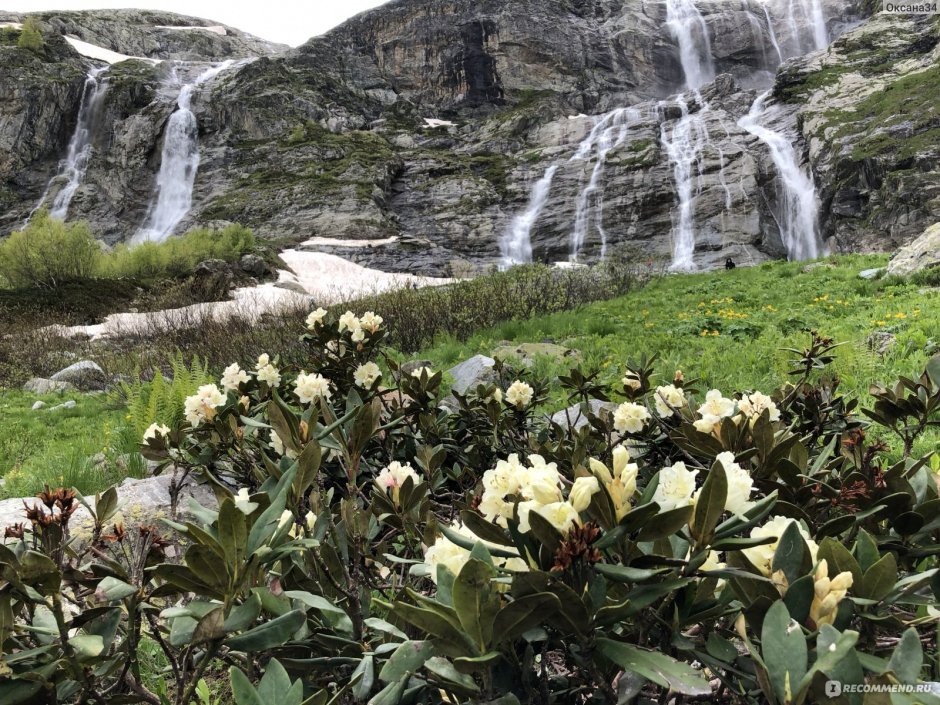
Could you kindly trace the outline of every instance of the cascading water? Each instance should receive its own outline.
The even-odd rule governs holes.
[[[557,164],[548,168],[542,177],[533,187],[530,195],[529,204],[526,210],[514,218],[509,229],[500,240],[500,246],[502,257],[502,269],[515,265],[532,262],[531,230],[546,205],[554,177],[558,168]]]
[[[577,199],[574,228],[570,237],[571,243],[570,260],[575,263],[587,238],[592,221],[600,236],[601,248],[600,257],[605,259],[607,246],[607,234],[603,224],[603,186],[602,179],[608,154],[623,145],[629,134],[630,128],[640,120],[642,114],[634,108],[618,108],[600,118],[588,136],[581,144],[571,161],[586,160],[594,155],[594,167],[587,184],[580,192]]]
[[[787,136],[762,125],[762,120],[769,110],[765,104],[771,92],[767,91],[759,96],[752,106],[748,114],[738,121],[738,125],[761,140],[768,147],[779,177],[777,220],[782,240],[790,260],[812,259],[820,256],[821,252],[818,224],[818,201],[813,180],[800,167],[796,152],[791,141]]]
[[[148,241],[162,242],[170,235],[191,208],[193,187],[199,164],[198,122],[191,108],[192,97],[196,87],[207,82],[235,63],[230,60],[206,69],[190,83],[182,85],[177,100],[177,110],[170,116],[165,131],[160,170],[156,182],[156,189],[144,223],[134,236],[132,242],[136,244]]]
[[[829,42],[829,35],[822,7],[821,0],[789,0],[786,19],[794,45],[794,55],[802,54],[806,51],[817,51],[825,48]],[[804,33],[800,31],[800,16],[802,17],[802,21],[812,29],[812,42],[811,46],[806,46],[802,40]]]
[[[766,5],[762,4],[761,6],[763,11],[767,27],[769,38],[778,58],[778,64],[783,62],[784,56],[777,38],[773,20]]]
[[[660,138],[673,165],[677,197],[679,202],[673,230],[673,260],[670,268],[674,271],[690,271],[695,269],[693,256],[695,245],[694,222],[694,199],[693,178],[701,174],[701,161],[704,146],[710,141],[705,121],[709,110],[698,90],[715,76],[707,25],[693,0],[667,0],[667,27],[678,45],[686,87],[692,91],[701,109],[691,114],[685,101],[680,95],[677,100],[682,115],[669,133],[664,122]]]
[[[55,195],[49,209],[50,216],[65,220],[72,199],[85,177],[92,151],[92,140],[96,123],[109,84],[101,77],[108,67],[94,67],[88,73],[84,85],[75,129],[69,143],[66,157],[60,164],[58,173],[50,180],[37,205],[26,219],[26,224],[34,213],[43,207],[55,184],[65,180],[64,184]]]

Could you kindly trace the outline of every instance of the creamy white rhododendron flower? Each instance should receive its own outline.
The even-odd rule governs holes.
[[[544,518],[555,528],[561,533],[565,534],[579,522],[579,514],[569,502],[562,501],[544,505],[534,508],[534,511]]]
[[[702,433],[711,434],[722,419],[734,415],[735,401],[724,397],[719,390],[714,389],[707,392],[705,403],[698,407],[698,413],[702,418],[693,422],[694,427]]]
[[[597,478],[593,476],[585,476],[576,478],[569,493],[568,500],[577,512],[581,512],[587,509],[590,504],[592,496],[596,493],[600,491],[600,486]]]
[[[741,518],[756,503],[750,500],[750,496],[753,489],[753,480],[748,471],[735,462],[735,458],[733,453],[726,451],[719,454],[716,459],[721,463],[725,471],[727,479],[727,495],[725,509]]]
[[[636,373],[631,371],[627,371],[621,381],[624,386],[633,390],[637,390],[641,388],[642,384],[640,379]]]
[[[221,381],[222,388],[228,391],[237,391],[240,385],[249,381],[248,375],[236,362],[224,369]]]
[[[434,375],[433,370],[429,367],[423,366],[416,369],[411,372],[412,377],[420,379],[425,373],[429,379]]]
[[[533,454],[528,457],[529,466],[524,466],[517,454],[512,454],[505,460],[499,460],[495,468],[485,472],[482,479],[484,489],[479,507],[480,512],[489,520],[506,527],[508,519],[513,516],[513,499],[522,499],[519,506],[521,531],[528,532],[528,524],[523,514],[530,508],[562,501],[562,479],[555,463],[547,463],[542,456]]]
[[[772,543],[741,550],[751,563],[766,577],[771,577],[772,571],[773,558],[780,538],[791,523],[796,523],[800,533],[810,550],[812,562],[815,564],[818,546],[811,538],[808,532],[795,519],[781,516],[775,516],[762,526],[754,527],[750,533],[750,538],[760,538],[773,537],[777,540]]]
[[[351,339],[352,341],[357,343],[361,342],[365,340],[365,332],[360,326],[352,330]]]
[[[638,433],[642,431],[646,423],[651,417],[649,411],[642,405],[630,402],[626,402],[619,405],[613,414],[614,429],[621,433]]]
[[[438,580],[438,566],[443,566],[454,575],[458,575],[465,564],[469,561],[470,551],[451,541],[446,536],[440,535],[434,544],[425,549],[425,565],[432,580],[436,585]],[[529,570],[527,563],[519,557],[508,558],[493,556],[493,564],[497,567],[501,567],[514,572],[524,572]],[[495,545],[481,540],[460,522],[450,527],[455,532],[474,543],[481,543],[491,547]]]
[[[272,430],[271,433],[271,445],[275,453],[280,456],[285,456],[291,459],[296,459],[298,455],[297,452],[290,449],[287,449],[281,437],[276,431]]]
[[[546,463],[542,456],[534,454],[528,457],[530,468],[523,468],[523,476],[520,481],[521,487],[521,494],[527,499],[532,499],[542,504],[547,504],[563,500],[561,489],[561,477],[557,469],[556,463]]]
[[[397,461],[394,461],[384,468],[375,478],[375,484],[383,490],[390,493],[394,501],[397,503],[399,498],[399,492],[406,479],[410,477],[412,479],[413,485],[417,486],[421,481],[421,476],[414,470],[410,464],[403,464]]]
[[[656,388],[654,398],[656,409],[660,416],[665,417],[671,417],[674,413],[673,409],[681,409],[687,405],[687,400],[683,391],[671,384],[670,385],[660,386]]]
[[[769,421],[775,422],[780,420],[780,411],[770,397],[759,392],[755,392],[749,395],[744,395],[738,403],[738,410],[753,423],[765,410],[769,410]]]
[[[308,404],[320,398],[327,400],[331,399],[330,380],[324,377],[320,374],[308,374],[303,371],[298,376],[295,385],[295,394],[302,403]]]
[[[371,311],[367,311],[360,319],[360,327],[369,333],[372,334],[376,333],[380,328],[384,319],[380,316]]]
[[[362,327],[359,319],[352,311],[348,311],[339,317],[338,326],[340,332],[347,331],[353,331]]]
[[[170,429],[167,425],[156,423],[152,423],[145,431],[143,435],[143,440],[145,443],[149,440],[158,438],[159,437],[165,437],[170,433]]]
[[[235,507],[245,514],[250,515],[254,510],[258,508],[258,504],[250,500],[250,493],[248,487],[241,487],[234,497],[234,503]]]
[[[623,445],[619,445],[613,449],[613,473],[603,463],[595,459],[590,459],[589,463],[593,473],[605,487],[615,508],[617,520],[622,519],[631,509],[631,504],[637,489],[637,479],[639,468],[636,463],[631,463],[628,448]]]
[[[358,366],[354,373],[354,381],[356,385],[365,389],[370,389],[373,385],[382,375],[381,371],[377,364],[373,362],[368,362]]]
[[[695,481],[698,471],[691,471],[686,467],[685,463],[680,461],[671,466],[663,468],[659,474],[659,481],[652,501],[658,503],[662,512],[690,505],[696,489]]]
[[[524,408],[530,404],[533,398],[534,392],[533,388],[528,384],[519,380],[515,380],[509,387],[506,392],[505,398],[508,403],[520,409]]]
[[[322,324],[328,312],[320,306],[314,311],[310,313],[306,319],[306,325],[308,329],[313,330]]]
[[[281,530],[285,527],[294,522],[294,516],[290,510],[285,509],[280,515],[276,529],[276,532]]]
[[[206,421],[210,421],[216,416],[216,409],[225,403],[226,397],[215,384],[208,384],[199,387],[196,394],[189,397],[184,401],[185,416],[188,422],[195,427]]]

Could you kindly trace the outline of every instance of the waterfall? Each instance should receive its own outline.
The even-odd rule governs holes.
[[[707,25],[693,0],[666,0],[667,15],[666,24],[669,31],[678,44],[681,63],[687,88],[697,90],[714,79],[715,73]]]
[[[682,115],[669,134],[664,119],[661,135],[661,141],[673,165],[677,196],[679,203],[673,229],[673,260],[670,268],[674,271],[690,271],[695,269],[693,255],[695,246],[694,215],[693,170],[700,176],[703,148],[710,140],[705,122],[708,108],[698,91],[705,84],[713,79],[715,74],[707,26],[693,0],[667,0],[667,27],[679,46],[680,59],[687,88],[693,91],[700,109],[691,114],[682,95],[676,99]]]
[[[802,54],[807,50],[801,39],[803,34],[800,30],[797,14],[797,4],[799,4],[799,13],[805,23],[809,25],[812,30],[812,44],[809,51],[817,51],[826,48],[829,42],[829,37],[824,14],[822,9],[821,0],[788,0],[787,21],[795,48],[795,54]]]
[[[765,19],[770,40],[773,47],[778,57],[778,64],[783,62],[784,56],[778,41],[776,34],[773,20],[766,5],[767,4],[761,4]]]
[[[818,203],[813,179],[800,169],[798,157],[791,141],[788,137],[761,124],[763,118],[769,110],[764,106],[771,92],[767,91],[759,96],[752,106],[748,114],[738,121],[738,125],[761,140],[768,147],[779,177],[777,218],[782,240],[790,260],[812,259],[820,256],[822,249],[818,229]]]
[[[531,230],[541,213],[548,199],[553,180],[558,168],[556,164],[547,169],[543,176],[532,188],[527,209],[514,218],[509,229],[500,240],[500,247],[502,255],[502,268],[505,269],[513,265],[532,262]]]
[[[666,120],[662,122],[661,141],[674,167],[674,176],[678,201],[678,215],[674,218],[673,237],[673,257],[670,269],[674,271],[691,271],[695,269],[693,256],[695,245],[694,220],[694,207],[695,183],[701,172],[701,159],[705,145],[709,143],[709,137],[703,114],[708,110],[703,104],[699,111],[691,114],[683,97],[679,95],[677,102],[681,112],[681,118],[675,122],[671,132],[667,131]]]
[[[641,117],[640,111],[632,108],[618,108],[604,115],[598,120],[590,133],[581,144],[571,161],[585,161],[594,154],[595,163],[587,185],[581,189],[576,201],[576,210],[574,227],[570,238],[571,242],[570,261],[576,262],[588,234],[591,222],[595,225],[601,240],[601,259],[606,258],[607,234],[603,224],[603,186],[602,179],[608,154],[623,145],[629,135],[630,129]]]
[[[48,183],[37,205],[26,219],[26,224],[34,213],[44,205],[54,185],[65,179],[65,183],[59,190],[54,197],[50,207],[50,216],[59,219],[66,219],[71,200],[84,179],[90,159],[95,126],[108,85],[105,80],[100,80],[101,75],[108,69],[104,67],[92,67],[87,75],[83,88],[75,129],[69,142],[66,157],[60,163],[58,172]]]
[[[171,235],[174,229],[189,211],[192,204],[192,193],[200,158],[198,140],[198,122],[191,108],[192,97],[196,87],[207,82],[235,63],[230,60],[213,66],[199,74],[192,82],[182,85],[177,100],[177,109],[170,117],[167,123],[161,155],[161,163],[156,182],[156,188],[144,223],[131,240],[136,244],[149,241],[161,242]]]

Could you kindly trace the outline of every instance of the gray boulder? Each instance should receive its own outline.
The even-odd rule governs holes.
[[[552,415],[551,421],[559,425],[563,428],[568,428],[576,430],[588,423],[588,419],[582,411],[580,404],[576,404]],[[617,408],[617,404],[611,402],[607,402],[595,399],[590,399],[589,404],[590,410],[594,415],[598,415],[603,411],[613,412]]]
[[[482,355],[477,355],[446,371],[453,380],[452,391],[462,394],[482,383],[495,382],[496,376],[494,368],[496,362],[493,358]]]
[[[927,229],[915,240],[898,251],[888,264],[887,273],[895,275],[907,275],[934,266],[940,266],[940,222]]]
[[[65,381],[56,381],[44,378],[32,378],[23,385],[23,390],[35,394],[41,395],[68,391],[74,389],[73,385]]]
[[[863,279],[869,280],[873,280],[877,278],[884,270],[884,268],[873,268],[860,271],[858,276]]]
[[[41,409],[46,406],[45,402],[41,401],[42,400],[38,400],[32,405],[31,409],[35,411]]]
[[[256,277],[262,277],[267,273],[268,268],[263,258],[258,255],[249,253],[244,255],[240,258],[239,265],[241,270]]]
[[[56,411],[72,409],[77,406],[77,402],[74,400],[69,400],[61,404],[52,407],[48,410],[53,412]]]
[[[88,360],[81,360],[53,374],[50,379],[55,382],[67,382],[82,391],[97,391],[106,389],[109,380],[103,369],[95,362]]]

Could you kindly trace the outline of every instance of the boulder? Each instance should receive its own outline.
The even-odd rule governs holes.
[[[48,410],[53,412],[56,411],[72,409],[77,406],[77,402],[74,400],[69,400],[61,404],[52,407]]]
[[[268,267],[263,258],[258,255],[249,253],[242,256],[239,261],[239,265],[242,271],[257,277],[262,277],[268,272]]]
[[[877,278],[884,272],[884,268],[872,268],[870,269],[862,270],[858,276],[863,279],[869,280],[873,280]]]
[[[43,395],[52,393],[69,391],[74,389],[73,385],[65,381],[56,381],[44,378],[32,378],[23,385],[23,390],[35,394]]]
[[[45,402],[41,401],[42,400],[37,400],[31,407],[33,411],[39,410],[45,407],[46,406]]]
[[[934,266],[940,266],[940,222],[926,229],[919,237],[909,244],[901,248],[890,261],[887,268],[887,273],[894,275],[907,275]]]
[[[154,523],[170,514],[169,488],[172,477],[171,472],[159,476],[140,479],[129,478],[124,480],[118,488],[118,495],[120,510],[126,527]],[[194,499],[201,505],[208,508],[214,508],[218,505],[209,486],[188,484],[181,492],[179,502],[180,515],[189,516],[188,504],[190,499]],[[31,506],[38,501],[34,497],[8,499],[0,501],[0,528],[26,521],[23,512],[24,502]],[[82,507],[73,515],[71,524],[79,538],[90,530],[91,520],[86,508]],[[94,496],[85,499],[93,508]]]
[[[107,387],[109,380],[103,369],[95,362],[88,360],[82,360],[67,367],[52,375],[50,379],[55,382],[64,382],[72,385],[82,391],[92,391],[103,390]]]
[[[580,404],[575,404],[552,415],[551,421],[565,428],[570,428],[576,430],[588,423],[588,419],[583,412]],[[590,410],[594,415],[598,415],[603,411],[608,411],[612,413],[618,406],[616,403],[593,399],[588,401]]]
[[[494,367],[496,362],[493,358],[482,355],[477,355],[453,367],[447,371],[453,381],[451,389],[455,392],[462,394],[482,383],[493,382],[496,378]]]

